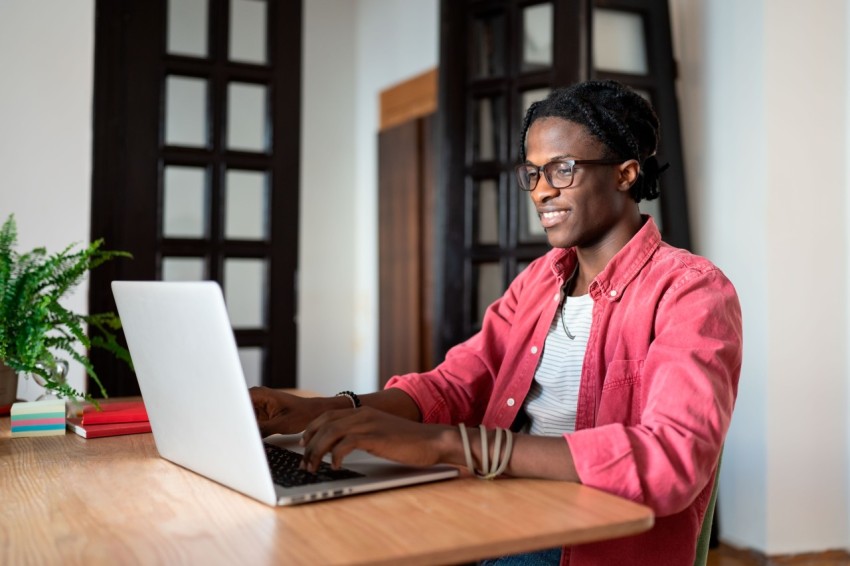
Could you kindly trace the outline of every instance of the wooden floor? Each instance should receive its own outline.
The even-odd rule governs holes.
[[[710,551],[707,566],[842,566],[850,566],[850,554],[843,551],[832,551],[817,553],[769,558],[752,551],[742,550],[722,544],[719,547]]]

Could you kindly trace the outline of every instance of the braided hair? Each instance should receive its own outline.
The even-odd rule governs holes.
[[[605,158],[635,159],[641,164],[639,176],[630,189],[630,193],[635,202],[656,199],[659,195],[658,177],[669,165],[660,166],[655,156],[660,138],[660,124],[657,116],[651,105],[638,94],[616,80],[581,82],[565,88],[554,89],[544,100],[530,104],[523,122],[520,139],[520,161],[526,161],[525,141],[528,130],[534,121],[547,117],[558,117],[584,126],[590,134],[607,148]]]

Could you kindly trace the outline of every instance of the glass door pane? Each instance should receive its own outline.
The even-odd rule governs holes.
[[[263,172],[231,169],[227,171],[225,182],[226,192],[225,201],[225,238],[241,240],[265,240],[268,236],[268,175]]]
[[[548,95],[551,89],[547,88],[541,88],[537,89],[527,90],[520,93],[520,110],[517,123],[521,125],[524,121],[527,110],[532,103],[542,100]]]
[[[162,233],[165,238],[204,238],[207,233],[207,212],[206,169],[198,167],[174,166],[170,165],[165,167],[163,178],[163,210]]]
[[[264,349],[259,347],[243,347],[238,349],[238,353],[247,387],[252,387],[262,385],[262,372],[264,353]]]
[[[497,180],[487,179],[474,183],[474,196],[477,208],[477,221],[475,225],[475,243],[482,245],[499,245],[499,186]]]
[[[521,67],[522,71],[546,69],[552,66],[553,56],[553,5],[549,3],[527,6],[522,11],[522,29],[523,33],[522,42],[522,59]]]
[[[206,270],[206,262],[204,258],[179,257],[165,257],[162,261],[162,280],[167,281],[201,281],[207,279]]]
[[[224,293],[231,322],[234,328],[249,328],[253,329],[264,328],[266,324],[267,272],[267,262],[261,259],[227,258],[224,264]]]
[[[227,148],[233,150],[263,152],[267,150],[267,141],[269,134],[267,130],[267,88],[263,85],[248,83],[232,82],[228,85],[227,108]]]
[[[473,147],[473,161],[489,161],[498,159],[501,154],[505,128],[504,98],[500,96],[481,98],[475,101],[472,119]]]
[[[491,304],[503,294],[504,289],[501,266],[497,261],[492,263],[481,263],[476,266],[477,296],[477,302],[475,314],[476,317],[475,324],[480,327],[486,310]]]
[[[167,52],[171,54],[198,57],[207,57],[208,49],[208,0],[168,0],[167,29]]]
[[[231,0],[230,9],[229,57],[231,61],[261,64],[267,64],[267,3],[263,0]]]
[[[598,8],[594,8],[593,13],[593,62],[595,69],[599,70],[639,75],[644,75],[648,73],[648,69],[644,21],[640,14],[626,11]]]
[[[542,243],[547,242],[546,233],[541,223],[534,203],[529,193],[520,190],[514,181],[513,187],[518,194],[519,202],[519,229],[518,240],[522,243]]]
[[[208,127],[207,120],[207,97],[208,81],[200,78],[173,75],[166,77],[165,132],[165,144],[194,147],[206,147]]]
[[[505,33],[505,16],[501,13],[483,15],[475,19],[472,26],[473,30],[473,39],[472,43],[473,49],[470,60],[472,69],[472,77],[477,78],[504,76],[506,67],[505,62],[506,50]]]

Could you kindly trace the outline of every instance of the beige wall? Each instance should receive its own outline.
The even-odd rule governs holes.
[[[734,0],[674,0],[674,7],[691,211],[697,249],[724,268],[739,291],[744,313],[745,351],[738,403],[726,446],[720,485],[721,535],[728,541],[774,554],[850,547],[848,447],[848,264],[848,59],[848,7],[843,0],[819,0],[802,6],[789,0],[744,3]]]

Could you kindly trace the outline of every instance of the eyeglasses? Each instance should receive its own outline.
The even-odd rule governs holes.
[[[533,191],[539,180],[541,171],[544,174],[550,186],[556,189],[563,189],[572,186],[574,177],[574,170],[576,165],[612,165],[622,163],[626,160],[618,159],[603,159],[585,160],[564,159],[551,161],[539,167],[529,164],[519,164],[515,169],[520,190]]]

